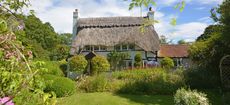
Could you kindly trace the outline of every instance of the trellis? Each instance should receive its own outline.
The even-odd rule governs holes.
[[[230,88],[230,55],[226,55],[228,56],[225,56],[221,59],[220,64],[220,73],[222,88],[225,90],[229,90]]]
[[[226,102],[230,100],[229,99],[225,99],[229,96],[225,97],[227,96],[224,94],[228,94],[229,91],[230,93],[230,55],[226,55],[228,56],[225,56],[221,59],[219,67],[220,69],[220,74],[222,89],[221,87],[222,92],[222,96],[224,105],[228,105],[228,102]]]

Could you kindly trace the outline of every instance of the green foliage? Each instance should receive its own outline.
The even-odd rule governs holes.
[[[132,0],[129,6],[129,10],[131,10],[135,7],[142,7],[143,6],[148,7],[150,4],[156,6],[156,5],[155,1],[151,0]]]
[[[97,55],[97,56],[93,58],[91,62],[92,66],[92,71],[91,71],[93,75],[95,74],[99,74],[100,72],[109,71],[110,65],[107,59],[105,58],[107,57]]]
[[[184,9],[186,4],[185,5],[185,0],[182,0],[182,1],[178,3],[178,4],[173,7],[176,9],[178,9],[179,7],[180,12],[183,12]]]
[[[174,63],[172,59],[168,57],[163,58],[160,62],[161,66],[166,69],[170,69],[174,67]]]
[[[75,55],[75,56],[71,58],[70,62],[69,66],[70,64],[70,70],[73,71],[80,73],[81,73],[85,70],[88,63],[86,59],[85,60],[85,56],[81,55]]]
[[[186,83],[186,85],[192,88],[201,89],[205,89],[218,88],[220,85],[220,79],[219,75],[217,75],[214,73],[210,72],[210,70],[206,70],[206,68],[204,67],[193,67],[195,68],[191,68],[185,71],[184,72]]]
[[[197,42],[193,44],[190,48],[189,52],[191,59],[197,63],[198,67],[204,68],[209,72],[216,75],[217,76],[219,76],[219,63],[221,58],[225,55],[229,55],[230,53],[230,36],[230,23],[229,25],[230,17],[229,13],[230,7],[230,0],[225,0],[216,10],[217,14],[218,13],[220,14],[214,16],[213,13],[214,10],[212,10],[212,16],[216,17],[215,18],[214,20],[217,21],[218,24],[216,25],[212,25],[206,28],[205,32],[199,38],[198,36]]]
[[[58,37],[53,28],[50,24],[51,23],[47,23],[43,24],[40,19],[33,15],[31,15],[26,17],[25,18],[25,27],[26,37],[29,39],[31,39],[41,44],[42,48],[46,49],[47,50],[52,50],[57,45],[58,41]]]
[[[28,49],[32,50],[34,57],[34,58],[38,59],[47,60],[51,59],[52,60],[60,60],[64,59],[68,56],[70,41],[71,43],[71,34],[62,34],[58,35],[53,28],[50,23],[42,23],[42,21],[34,15],[25,16],[21,15],[18,16],[21,17],[25,23],[25,29],[18,32],[16,32],[16,33],[18,37],[22,42],[24,46]]]
[[[142,65],[142,57],[141,53],[137,53],[134,58],[135,61],[134,64],[135,67],[141,67]]]
[[[184,40],[180,40],[179,39],[178,44],[183,45],[183,44],[187,44],[188,43]]]
[[[102,74],[90,77],[87,77],[79,81],[78,86],[78,88],[87,92],[99,92],[110,91],[106,89],[108,89],[109,82],[107,78],[106,79],[105,75],[100,75]]]
[[[172,18],[170,22],[170,23],[172,26],[176,26],[177,22],[177,19],[176,18]]]
[[[28,96],[33,96],[33,99],[36,100],[38,105],[46,105],[55,104],[56,102],[56,98],[55,94],[46,93],[43,91],[44,87],[45,87],[43,78],[41,78],[41,75],[39,71],[41,71],[45,70],[45,69],[38,65],[39,63],[34,64],[30,62],[31,58],[28,62],[29,57],[26,56],[29,55],[30,57],[30,54],[24,55],[28,52],[24,48],[20,39],[19,36],[15,35],[15,31],[19,30],[18,27],[20,25],[18,21],[19,20],[16,16],[15,18],[16,12],[19,13],[18,10],[22,10],[21,9],[29,4],[29,0],[0,0],[1,7],[0,9],[1,13],[2,13],[0,17],[3,18],[3,20],[1,23],[1,27],[3,32],[0,33],[0,48],[1,46],[0,53],[1,51],[0,58],[0,97],[10,97],[14,98],[15,102],[20,105],[23,104],[29,100]],[[36,102],[31,100],[27,102]],[[9,21],[5,21],[4,19],[7,19]],[[20,101],[22,98],[24,102]],[[7,25],[9,27],[7,27],[3,25]],[[23,34],[23,31],[22,33],[19,34]],[[15,30],[12,29],[15,28]]]
[[[48,71],[43,74],[49,74],[59,76],[64,76],[64,74],[61,68],[60,69],[60,65],[59,62],[51,61],[44,61],[45,65],[44,63],[44,68],[48,69],[46,70]]]
[[[176,74],[172,73],[167,73],[165,70],[161,69],[153,69],[151,70],[140,70],[134,71],[134,73],[131,71],[127,73],[122,74],[120,74],[124,76],[119,76],[117,77],[122,78],[127,81],[125,83],[118,91],[119,93],[134,94],[149,94],[154,95],[159,94],[171,94],[181,87],[185,85],[184,84],[183,76],[181,75]]]
[[[16,104],[17,105],[51,105],[48,103],[56,103],[57,99],[56,101],[56,98],[50,100],[46,103],[42,102],[44,101],[42,100],[50,97],[56,97],[56,95],[54,93],[50,94],[46,94],[44,99],[44,97],[43,98],[41,93],[43,91],[36,91],[36,94],[35,94],[32,92],[28,90],[23,90],[18,94],[17,94],[15,98],[13,100]]]
[[[215,33],[221,33],[223,30],[223,26],[221,25],[212,25],[208,26],[205,30],[204,33],[199,36],[196,41],[205,41],[209,39],[212,35],[215,35]]]
[[[0,19],[0,34],[1,34],[7,31],[7,25],[6,21],[5,21],[2,19]]]
[[[43,75],[43,77],[46,81],[46,86],[45,90],[46,92],[50,92],[53,91],[57,96],[58,97],[62,97],[71,95],[76,92],[75,82],[69,79],[64,77],[60,77],[53,75],[52,75],[46,74],[48,75]]]
[[[207,95],[203,93],[199,92],[198,92],[195,90],[193,90],[193,91],[189,89],[187,90],[183,88],[182,88],[178,90],[177,91],[174,97],[175,105],[209,105],[209,101],[206,97]]]
[[[130,58],[130,57],[129,53],[125,53],[113,51],[109,53],[108,52],[107,57],[109,62],[112,70],[115,71],[119,69],[117,68],[121,68],[124,64],[124,60]]]
[[[59,60],[66,59],[68,56],[70,48],[68,45],[60,44],[58,45],[53,49],[52,54],[50,54],[50,58],[53,60]]]
[[[142,69],[138,70],[126,71],[121,71],[113,72],[111,75],[106,73],[98,75],[91,77],[82,78],[82,80],[78,81],[78,89],[81,90],[88,92],[114,92],[130,94],[149,94],[153,95],[160,94],[171,94],[176,91],[176,90],[182,86],[184,86],[183,74],[175,73],[169,73],[162,69]]]
[[[22,10],[23,7],[27,7],[29,4],[29,0],[0,0],[1,7],[2,5],[4,9],[5,8],[9,8],[7,9],[10,10],[18,11]]]

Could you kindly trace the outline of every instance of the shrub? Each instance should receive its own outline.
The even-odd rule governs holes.
[[[91,62],[92,64],[92,69],[91,73],[94,74],[99,74],[101,72],[105,71],[109,71],[110,65],[107,59],[103,56],[97,56],[93,58]]]
[[[59,77],[52,75],[47,75],[49,74],[43,76],[43,77],[46,81],[46,86],[45,91],[48,92],[52,91],[58,96],[56,97],[61,97],[70,95],[74,93],[75,93],[76,89],[75,86],[75,82],[67,78],[63,77]]]
[[[123,67],[125,63],[124,60],[130,58],[130,54],[129,53],[121,52],[113,51],[109,53],[108,52],[107,57],[109,62],[111,66],[111,70],[115,71],[122,68]]]
[[[172,59],[168,57],[163,58],[160,62],[160,63],[163,68],[170,69],[173,67],[174,67],[174,63]]]
[[[45,105],[43,104],[48,105],[46,102],[46,104],[42,101],[44,101],[44,97],[41,96],[41,94],[39,94],[39,91],[35,92],[31,92],[33,91],[23,89],[22,91],[15,96],[15,98],[13,98],[13,102],[14,101],[16,105]],[[55,103],[56,103],[56,98],[54,92],[53,94],[48,94],[50,95],[46,94],[46,95],[50,97],[53,96],[51,97],[55,97],[55,98],[48,100],[48,102]]]
[[[187,90],[183,89],[185,88],[180,88],[182,89],[177,90],[176,94],[174,95],[174,99],[175,105],[209,105],[209,101],[206,97],[206,94],[199,92],[198,92],[195,90],[193,90],[193,91],[189,89]]]
[[[67,61],[64,59],[58,62],[59,65],[60,70],[61,69],[65,76],[67,76]]]
[[[50,55],[50,59],[53,60],[61,60],[67,58],[69,53],[70,47],[68,45],[62,44],[58,44],[58,46],[57,44]]]
[[[72,57],[70,61],[70,70],[73,71],[82,73],[85,69],[88,63],[84,56],[82,55],[77,55],[73,57]]]
[[[109,91],[110,92],[114,92],[130,94],[152,94],[150,95],[157,94],[173,94],[177,89],[182,87],[183,85],[184,87],[184,80],[182,75],[180,74],[167,72],[163,69],[157,68],[153,68],[155,69],[143,69],[126,71],[122,71],[112,72],[112,74],[107,73],[103,73],[99,75],[96,75],[91,77],[85,78],[77,83],[78,85],[78,89],[83,90],[87,92],[105,92]]]
[[[171,94],[181,87],[184,86],[184,81],[183,76],[177,75],[178,74],[169,73],[162,69],[154,69],[150,70],[139,70],[133,73],[134,74],[130,73],[122,78],[126,80],[126,82],[118,91],[119,93],[138,94]],[[131,70],[130,72],[132,72]],[[127,80],[128,78],[128,82]]]
[[[142,65],[142,57],[141,53],[137,53],[134,58],[135,61],[134,64],[135,67],[141,67]]]
[[[185,71],[184,72],[186,83],[186,85],[190,86],[192,88],[207,89],[218,88],[220,85],[220,77],[213,73],[209,72],[210,71],[202,67],[193,67],[195,68],[191,68]]]
[[[79,91],[83,90],[85,92],[113,92],[119,89],[123,82],[115,79],[110,78],[104,73],[97,75],[83,78],[79,80],[77,84],[77,89],[78,87]]]
[[[59,76],[64,76],[64,74],[60,67],[60,66],[59,62],[51,61],[45,61],[44,69],[45,68],[49,69],[48,70],[47,74],[49,74]]]

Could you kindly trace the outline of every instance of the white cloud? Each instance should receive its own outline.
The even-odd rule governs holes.
[[[54,27],[57,32],[71,32],[72,28],[72,12],[76,9],[78,9],[81,18],[88,17],[98,17],[117,16],[140,16],[140,13],[138,8],[133,9],[135,10],[129,11],[128,8],[128,3],[123,1],[113,0],[102,0],[104,1],[100,3],[99,4],[97,0],[51,0],[31,0],[32,5],[31,9],[35,10],[36,15],[44,22],[50,22]]]
[[[203,17],[197,20],[200,22],[203,22],[208,24],[212,24],[214,22],[212,18],[207,16],[208,17]]]
[[[80,18],[84,17],[98,17],[119,16],[140,16],[140,12],[139,8],[135,8],[134,10],[130,11],[128,9],[128,3],[123,1],[115,0],[101,0],[101,3],[98,3],[98,0],[38,0],[31,0],[32,5],[33,5],[32,9],[34,9],[36,13],[37,16],[44,22],[50,22],[57,32],[67,32],[71,33],[72,31],[72,13],[75,9],[79,9],[80,17]],[[184,24],[180,24],[174,27],[170,25],[169,24],[170,20],[172,16],[171,14],[165,14],[159,11],[157,11],[155,15],[156,19],[160,21],[161,22],[155,25],[157,31],[159,35],[164,35],[170,39],[178,40],[179,39],[192,40],[194,39],[201,34],[207,25],[207,23],[201,22],[192,22]],[[165,4],[163,5],[170,5],[174,4],[179,0],[163,0]],[[189,3],[192,0],[188,0]],[[143,15],[147,13],[143,12]]]
[[[220,4],[224,1],[222,0],[195,0],[198,2],[202,4]]]
[[[164,35],[169,39],[176,41],[181,39],[188,40],[190,41],[195,39],[202,34],[204,30],[208,25],[209,24],[198,22],[193,22],[182,24],[181,24],[174,26],[167,25],[167,23],[163,23],[165,22],[161,23],[159,24],[161,25],[156,25],[156,30],[158,31],[159,35]]]

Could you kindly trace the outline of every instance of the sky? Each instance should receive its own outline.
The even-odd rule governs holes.
[[[31,0],[31,5],[33,5],[29,8],[35,10],[36,16],[40,18],[44,22],[49,22],[54,28],[56,32],[61,33],[72,33],[72,15],[74,10],[77,9],[79,10],[79,18],[100,17],[104,17],[127,16],[141,16],[140,8],[135,8],[130,11],[128,9],[130,1],[118,0]],[[214,23],[210,17],[210,9],[217,6],[223,2],[223,0],[186,0],[186,5],[184,11],[182,12],[173,8],[177,3],[182,0],[155,0],[158,6],[153,6],[153,10],[155,11],[155,19],[159,21],[159,23],[155,24],[155,29],[159,36],[164,35],[169,40],[173,40],[171,41],[176,42],[182,39],[186,41],[193,41],[199,36],[203,33],[204,29],[209,25],[214,24]],[[170,20],[173,18],[177,18],[177,25],[175,26],[170,25]],[[142,16],[145,16],[147,13],[147,9],[143,9]]]

